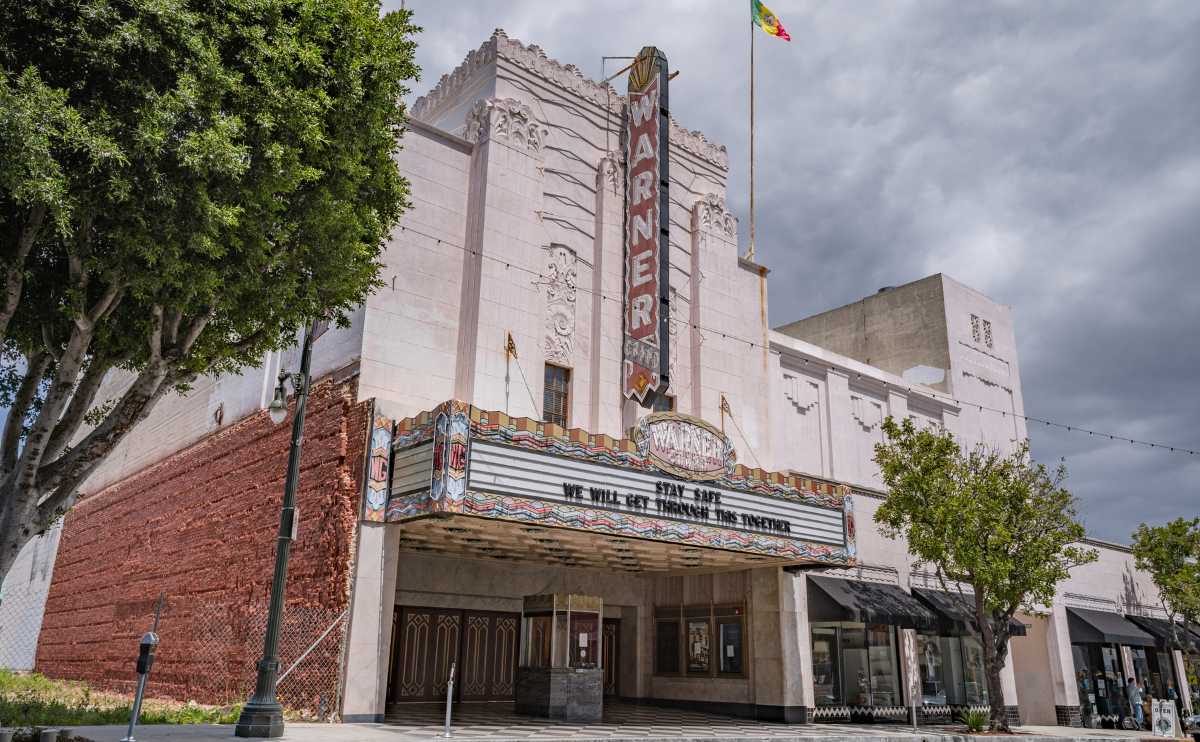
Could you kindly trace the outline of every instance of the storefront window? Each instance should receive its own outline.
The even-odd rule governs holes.
[[[963,682],[964,694],[963,703],[970,705],[988,703],[987,683],[984,667],[982,643],[975,637],[961,637]]]
[[[718,675],[743,675],[745,671],[744,638],[744,607],[740,605],[707,606],[673,606],[656,608],[656,625],[654,653],[656,674],[686,674],[712,677]]]
[[[1088,644],[1072,644],[1072,651],[1081,706],[1084,716],[1107,716],[1115,718],[1125,716],[1124,705],[1123,684],[1119,656],[1116,647],[1110,645]]]
[[[711,667],[711,643],[710,618],[706,615],[702,617],[690,616],[686,619],[686,651],[687,655],[686,669],[689,674],[709,674]]]
[[[1185,668],[1189,691],[1191,697],[1193,712],[1200,713],[1200,655],[1196,654],[1187,654],[1185,657]]]
[[[1130,647],[1130,655],[1132,659],[1134,675],[1141,685],[1146,695],[1157,696],[1156,688],[1152,681],[1150,666],[1146,648],[1141,647]]]
[[[738,675],[743,674],[743,634],[744,624],[741,606],[736,606],[718,607],[714,611],[717,630],[718,648],[718,673]]]
[[[836,628],[821,628],[813,627],[812,634],[813,668],[815,697],[817,706],[836,705],[842,703],[842,694],[839,679],[839,669]]]
[[[870,659],[872,705],[883,706],[902,705],[898,675],[898,665],[896,647],[896,637],[894,629],[887,625],[868,625],[866,629]]]
[[[814,670],[817,705],[886,706],[901,705],[895,628],[887,625],[869,625],[841,622],[813,625]]]
[[[666,619],[659,617],[656,623],[655,648],[655,673],[660,674],[677,674],[680,670],[680,651],[679,640],[681,628],[681,622],[677,619]]]

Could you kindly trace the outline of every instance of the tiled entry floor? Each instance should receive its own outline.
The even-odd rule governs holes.
[[[900,725],[789,725],[636,704],[605,702],[603,722],[590,724],[556,721],[514,714],[511,703],[481,704],[462,704],[455,707],[452,720],[453,737],[470,740],[522,740],[713,739],[780,740],[817,737],[914,736],[911,728]],[[387,724],[412,739],[435,738],[442,734],[444,708],[422,705],[396,707],[387,717]],[[933,730],[924,727],[925,734]]]

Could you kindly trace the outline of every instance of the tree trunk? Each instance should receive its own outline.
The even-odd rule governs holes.
[[[0,490],[0,583],[1,585],[15,563],[22,548],[40,533],[41,529],[35,524],[37,495],[30,497],[28,493],[16,493],[16,477],[9,477]]]
[[[975,592],[975,603],[976,619],[980,629],[991,714],[989,727],[990,731],[1010,731],[1007,720],[1005,700],[1000,677],[1000,671],[1006,658],[1004,653],[998,651],[998,641],[1001,637],[997,635],[990,613],[986,610],[983,592],[976,587]],[[1007,632],[1002,629],[1000,633],[1007,643]]]

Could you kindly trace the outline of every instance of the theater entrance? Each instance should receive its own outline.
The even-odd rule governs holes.
[[[388,704],[445,702],[450,665],[456,662],[455,701],[513,701],[514,695],[520,613],[396,606],[393,624],[391,667],[388,686]]]

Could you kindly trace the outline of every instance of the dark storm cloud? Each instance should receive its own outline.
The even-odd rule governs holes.
[[[794,42],[758,36],[757,177],[758,255],[772,270],[773,325],[856,300],[882,287],[942,271],[1015,308],[1026,408],[1030,414],[1143,439],[1200,449],[1200,185],[1200,2],[1174,2],[812,2],[772,1]],[[672,110],[678,120],[730,148],[730,205],[746,228],[748,10],[745,2],[457,2],[409,0],[424,31],[418,56],[426,75],[415,91],[423,93],[498,27],[599,79],[601,55],[630,55],[646,43],[661,46],[682,75],[673,83]],[[1095,536],[1125,542],[1134,524],[1200,512],[1200,459],[1031,425],[1034,454],[1047,461],[1065,457],[1089,527]]]

